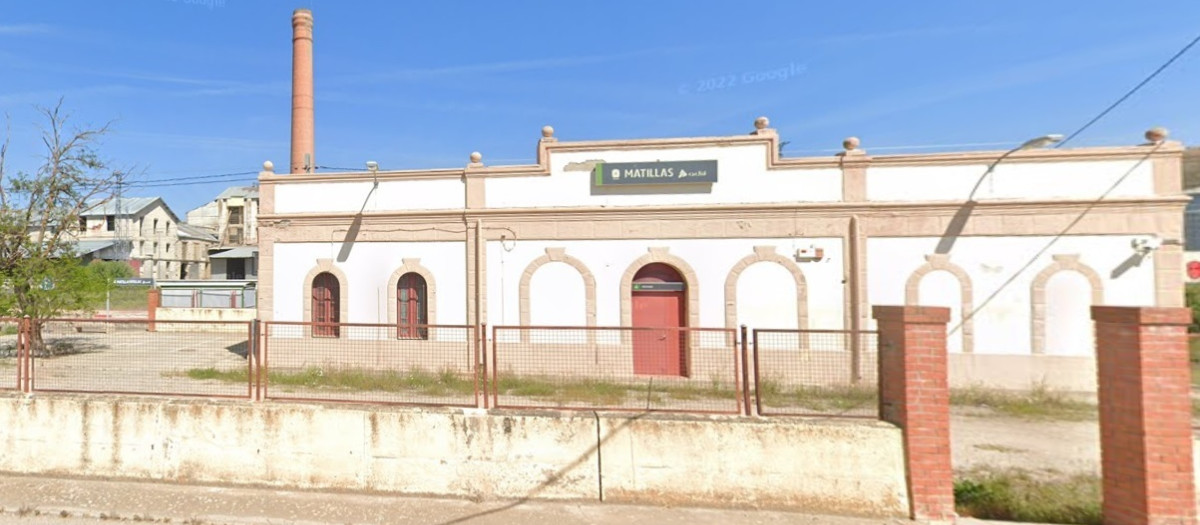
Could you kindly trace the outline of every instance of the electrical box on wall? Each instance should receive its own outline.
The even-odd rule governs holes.
[[[794,257],[797,262],[813,262],[822,260],[824,257],[824,253],[822,248],[811,245],[804,248],[800,248],[796,250]]]

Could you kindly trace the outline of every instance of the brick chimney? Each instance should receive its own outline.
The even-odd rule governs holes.
[[[313,17],[310,9],[295,9],[292,17],[293,33],[292,121],[290,163],[290,173],[311,173],[315,164],[314,113],[312,40],[313,28]]]

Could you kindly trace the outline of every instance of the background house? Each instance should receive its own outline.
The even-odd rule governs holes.
[[[138,276],[159,280],[180,279],[198,279],[206,277],[208,270],[208,247],[216,243],[216,236],[210,232],[183,224],[160,197],[132,197],[115,199],[89,208],[81,214],[79,235],[75,244],[80,255],[96,259],[128,261]]]
[[[228,187],[211,202],[188,212],[187,219],[189,224],[210,229],[215,233],[217,243],[209,247],[209,258],[211,262],[211,278],[221,280],[256,280],[258,267],[257,226],[259,194],[256,186]]]

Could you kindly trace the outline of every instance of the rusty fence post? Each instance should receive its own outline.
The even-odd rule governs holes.
[[[489,409],[487,371],[487,324],[483,323],[475,327],[475,347],[473,372],[475,379],[476,408]]]
[[[750,361],[746,360],[748,353],[746,350],[746,332],[746,325],[742,325],[742,329],[738,332],[743,341],[739,343],[740,356],[738,363],[740,368],[742,387],[740,389],[742,396],[742,402],[740,407],[743,416],[750,416]]]
[[[269,343],[271,327],[271,322],[260,323],[260,345],[258,349],[259,358],[256,376],[257,380],[258,399],[262,401],[266,401],[268,396],[269,370]]]
[[[491,375],[490,377],[491,381],[490,386],[492,394],[492,400],[491,407],[496,409],[499,405],[498,401],[499,393],[498,368],[498,334],[497,327],[494,326],[492,330],[492,351],[491,355],[492,361]]]
[[[26,315],[18,323],[17,365],[18,369],[18,391],[29,394],[32,390],[32,364],[31,333],[32,325],[30,316]]]
[[[260,322],[257,318],[250,321],[249,326],[247,355],[248,365],[248,386],[250,399],[253,401],[261,401],[261,396],[258,373],[261,368],[260,333],[261,327]]]
[[[156,320],[156,311],[160,305],[161,297],[161,289],[153,288],[147,291],[148,325],[148,332],[156,332],[155,318]]]

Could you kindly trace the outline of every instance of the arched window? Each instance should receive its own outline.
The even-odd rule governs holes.
[[[428,317],[427,288],[425,279],[416,272],[408,272],[401,276],[397,283],[396,300],[397,337],[407,339],[428,339]]]
[[[322,272],[313,279],[312,290],[312,320],[313,324],[312,333],[313,337],[339,337],[340,333],[338,324],[340,320],[340,284],[335,276],[328,272]]]

